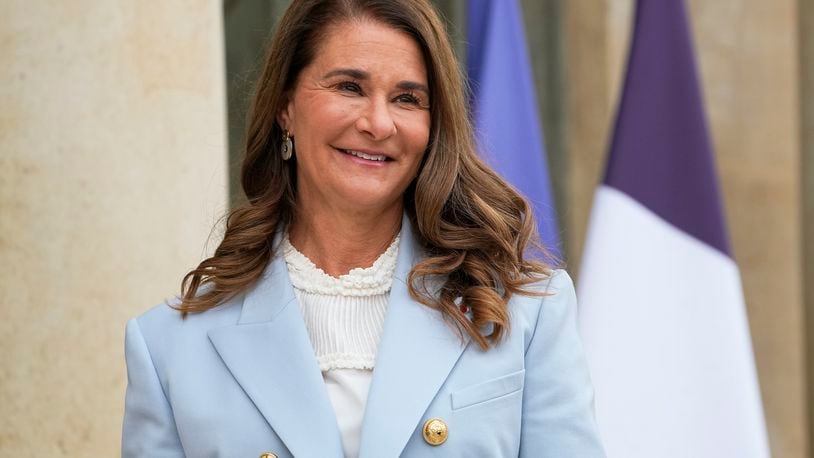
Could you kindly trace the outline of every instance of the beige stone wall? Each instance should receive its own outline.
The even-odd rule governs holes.
[[[802,166],[801,171],[803,199],[803,232],[805,247],[803,254],[803,267],[805,291],[807,338],[807,372],[809,381],[814,381],[814,4],[808,0],[798,0],[799,16],[800,63],[799,68],[801,79],[800,91],[801,113]],[[814,383],[808,382],[809,444],[810,453],[814,454],[814,406]]]
[[[799,107],[799,87],[796,0],[741,0],[729,2],[691,2],[707,105],[721,177],[735,256],[741,268],[772,451],[776,457],[808,457],[804,318],[801,263],[802,243]]]
[[[567,119],[565,123],[565,145],[568,169],[560,173],[567,173],[566,205],[561,211],[562,224],[568,235],[565,248],[571,274],[578,276],[580,255],[585,237],[593,194],[603,172],[612,118],[615,91],[611,90],[612,81],[619,78],[610,74],[615,71],[612,56],[608,49],[609,37],[609,11],[614,3],[589,0],[573,0],[565,3],[564,18],[566,82],[565,110]]]
[[[707,110],[717,158],[735,256],[741,269],[773,456],[800,458],[810,456],[806,407],[805,333],[803,312],[801,190],[797,1],[736,0],[725,2],[692,0],[689,5]],[[571,157],[568,230],[572,235],[569,251],[572,255],[580,253],[593,191],[600,177],[626,59],[633,1],[619,0],[601,2],[579,0],[568,2],[566,35],[569,51],[566,55],[570,84],[568,97],[568,146]]]
[[[161,2],[75,0],[54,2],[0,1],[0,277],[0,455],[11,457],[36,456],[95,457],[118,456],[124,388],[123,331],[126,319],[176,293],[182,273],[201,258],[211,225],[226,205],[225,100],[220,2],[198,0]]]

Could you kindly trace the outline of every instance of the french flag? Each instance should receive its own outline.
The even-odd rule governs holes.
[[[596,391],[597,419],[609,458],[680,458],[766,457],[770,456],[740,277],[729,243],[683,0],[638,0],[635,28],[625,81],[604,181],[596,192],[579,279],[580,327]]]

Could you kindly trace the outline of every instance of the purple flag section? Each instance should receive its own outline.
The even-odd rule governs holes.
[[[711,145],[706,123],[685,7],[683,0],[639,0],[636,12],[636,23],[623,93],[605,179],[606,184],[627,194],[673,225],[722,252],[730,256],[730,247],[726,232]]]
[[[475,125],[481,155],[508,181],[529,199],[536,217],[541,240],[546,248],[555,256],[560,256],[559,233],[549,179],[540,120],[537,111],[536,98],[521,15],[516,0],[470,0],[468,4],[468,73],[473,93],[473,109]]]

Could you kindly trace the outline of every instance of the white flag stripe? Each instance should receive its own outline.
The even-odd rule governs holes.
[[[764,458],[769,454],[738,269],[729,257],[679,230],[627,195],[607,186],[601,186],[597,191],[579,279],[580,327],[596,389],[597,418],[609,458],[652,457],[723,457]]]

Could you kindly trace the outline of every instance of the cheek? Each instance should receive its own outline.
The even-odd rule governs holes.
[[[310,97],[303,97],[299,102],[295,121],[300,130],[299,135],[321,137],[327,134],[332,130],[345,126],[352,121],[356,108],[353,101],[330,94],[321,94]]]
[[[416,140],[416,144],[418,151],[416,162],[420,163],[426,153],[429,141],[430,130],[429,127],[426,127],[418,134]],[[416,167],[419,165],[417,163]]]
[[[327,98],[318,103],[313,107],[312,112],[319,117],[319,121],[313,123],[323,129],[327,126],[323,123],[341,123],[345,124],[351,121],[356,115],[358,103],[354,103],[343,98]]]
[[[430,118],[428,112],[426,115],[422,114],[414,117],[407,123],[405,125],[404,135],[410,150],[421,156],[426,149],[429,141],[430,125]]]

